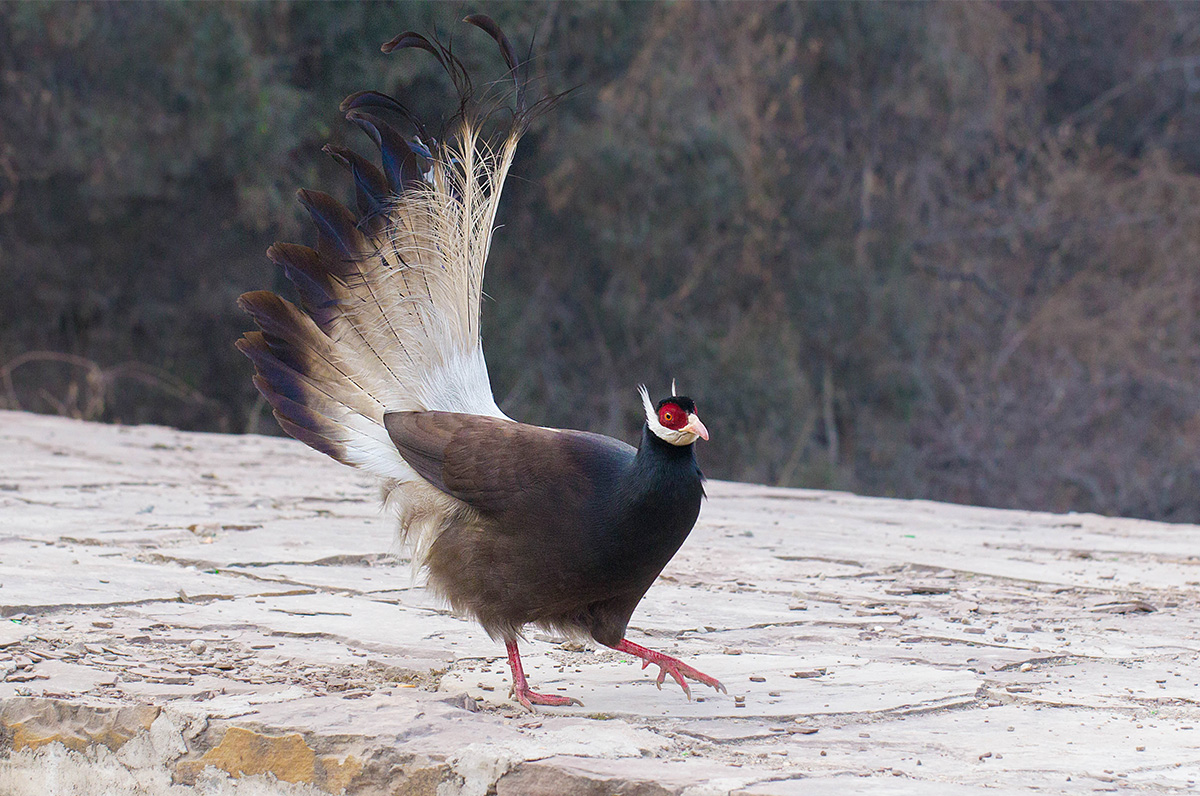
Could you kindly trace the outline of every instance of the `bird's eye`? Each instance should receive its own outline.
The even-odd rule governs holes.
[[[663,415],[663,419],[665,423],[669,423],[673,420],[673,416],[669,411]]]

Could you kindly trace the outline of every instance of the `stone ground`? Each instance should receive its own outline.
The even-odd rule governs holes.
[[[790,796],[794,794],[1191,792],[1200,776],[1200,528],[1085,515],[1051,515],[711,481],[699,525],[635,614],[630,639],[684,657],[728,685],[728,697],[696,686],[694,702],[620,655],[533,633],[523,647],[533,687],[582,698],[584,707],[523,712],[510,700],[504,651],[471,622],[453,615],[415,583],[409,566],[389,558],[393,524],[378,512],[371,482],[288,439],[185,433],[160,427],[116,427],[0,411],[0,795],[63,794],[388,794],[392,796],[719,796]]]

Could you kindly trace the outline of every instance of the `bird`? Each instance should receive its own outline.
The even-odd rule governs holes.
[[[692,398],[677,393],[653,402],[645,385],[638,386],[645,420],[638,446],[585,430],[554,429],[518,422],[501,412],[491,388],[480,330],[482,285],[502,189],[520,139],[533,119],[563,95],[528,103],[528,65],[493,19],[478,13],[463,20],[493,38],[513,80],[506,115],[480,98],[462,61],[439,39],[408,30],[381,46],[384,53],[417,48],[434,56],[455,85],[459,107],[436,135],[398,99],[374,90],[351,94],[340,108],[379,147],[381,168],[347,147],[326,145],[324,151],[349,171],[354,183],[356,214],[327,193],[302,189],[297,194],[317,230],[315,247],[276,242],[266,252],[296,289],[298,304],[265,290],[244,293],[238,303],[257,325],[235,343],[254,365],[253,383],[286,433],[334,459],[379,477],[385,504],[397,514],[399,539],[426,572],[428,587],[506,646],[515,699],[525,708],[582,704],[576,697],[535,693],[525,675],[518,646],[527,626],[594,641],[659,667],[658,688],[669,675],[691,700],[688,679],[726,692],[720,681],[673,657],[628,641],[626,627],[641,599],[692,531],[705,492],[693,445],[710,437]],[[397,118],[412,129],[406,137],[380,114]]]

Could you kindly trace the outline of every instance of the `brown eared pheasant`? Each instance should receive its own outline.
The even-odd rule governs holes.
[[[236,343],[255,365],[254,384],[271,406],[284,431],[322,453],[382,478],[386,504],[398,513],[400,537],[427,571],[430,587],[506,644],[516,699],[524,706],[577,704],[575,698],[534,693],[525,679],[517,644],[527,624],[595,641],[660,667],[658,686],[670,675],[690,697],[688,678],[724,691],[721,683],[674,658],[627,641],[627,624],[638,603],[692,530],[704,491],[692,444],[709,436],[692,399],[677,394],[654,403],[642,386],[645,423],[638,448],[599,434],[539,427],[514,421],[500,411],[492,393],[480,337],[482,283],[500,196],[517,144],[533,115],[554,102],[526,103],[525,65],[495,22],[482,14],[465,19],[494,38],[513,78],[515,107],[495,133],[497,114],[480,111],[465,67],[446,45],[416,33],[403,33],[381,49],[417,48],[432,54],[450,76],[459,94],[459,110],[436,139],[401,102],[378,92],[358,92],[345,100],[341,110],[379,146],[382,169],[349,149],[327,145],[326,151],[354,177],[357,215],[324,192],[298,192],[318,231],[316,248],[276,242],[267,253],[297,289],[299,306],[267,291],[247,292],[238,302],[259,326]],[[376,114],[391,115],[412,129],[407,138]]]

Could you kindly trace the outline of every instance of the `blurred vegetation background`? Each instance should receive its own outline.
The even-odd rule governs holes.
[[[530,422],[591,429],[632,439],[640,422],[637,381],[661,395],[673,377],[697,400],[714,438],[699,454],[710,477],[996,505],[1200,522],[1200,5],[1164,3],[281,3],[2,3],[0,10],[0,394],[2,406],[122,423],[163,423],[188,429],[279,433],[250,384],[250,367],[231,344],[248,325],[234,301],[246,289],[286,287],[262,253],[273,240],[314,240],[293,191],[307,185],[349,198],[348,179],[319,149],[327,140],[375,153],[336,109],[343,96],[366,87],[385,90],[435,118],[454,109],[448,82],[421,53],[380,54],[378,45],[405,28],[453,36],[458,54],[485,76],[504,72],[491,41],[457,21],[471,10],[492,14],[520,46],[535,38],[537,83],[546,93],[581,87],[528,134],[508,186],[489,269],[484,338],[497,398],[507,413]]]

